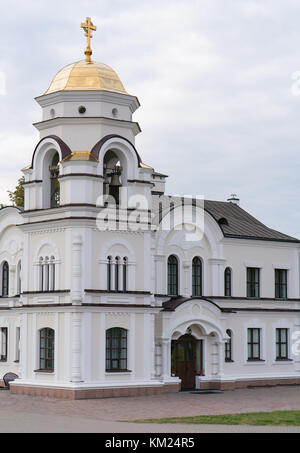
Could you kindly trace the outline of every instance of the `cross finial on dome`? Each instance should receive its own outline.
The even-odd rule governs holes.
[[[87,37],[87,46],[85,51],[86,59],[87,62],[91,62],[91,58],[92,52],[90,45],[90,39],[93,37],[92,32],[92,31],[96,31],[97,27],[93,25],[93,24],[90,17],[87,17],[85,23],[81,23],[81,28],[83,28],[85,32],[85,36]]]

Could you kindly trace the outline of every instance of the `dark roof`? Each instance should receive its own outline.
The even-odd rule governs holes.
[[[256,240],[274,241],[300,243],[300,240],[267,227],[235,203],[209,200],[204,200],[204,210],[208,212],[215,220],[218,224],[225,238],[249,239]],[[182,197],[171,197],[164,195],[160,197],[153,197],[152,204],[153,211],[156,215],[154,221],[158,226],[160,205],[162,206],[163,216],[170,210],[170,198],[175,207],[181,205],[182,201]],[[203,201],[199,200],[199,206],[203,206]]]
[[[271,240],[289,242],[300,242],[299,240],[290,236],[267,227],[239,206],[231,202],[225,202],[205,200],[204,205],[205,210],[217,221],[225,237],[252,239]],[[228,224],[223,221],[219,222],[220,219],[226,219]]]
[[[203,300],[210,303],[220,310],[221,311],[227,312],[231,312],[232,310],[233,309],[222,308],[210,299],[203,297],[187,297],[187,298],[180,296],[174,296],[176,297],[171,297],[169,300],[162,303],[163,311],[175,311],[178,307],[186,302],[193,300]]]

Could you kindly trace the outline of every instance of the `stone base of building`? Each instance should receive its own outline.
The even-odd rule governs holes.
[[[82,399],[96,399],[120,397],[140,396],[157,395],[165,393],[173,393],[178,392],[182,389],[180,383],[170,383],[159,386],[140,386],[124,387],[102,388],[78,388],[78,389],[58,387],[50,387],[27,385],[10,385],[10,392],[14,394],[49,397],[63,399],[79,400]]]
[[[259,387],[279,386],[290,385],[300,385],[300,378],[271,378],[267,379],[259,379],[247,380],[225,381],[201,381],[199,386],[199,390],[223,390],[221,391],[240,389],[244,388]]]

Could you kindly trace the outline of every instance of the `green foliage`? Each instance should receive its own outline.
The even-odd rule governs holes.
[[[8,191],[10,200],[13,204],[14,205],[18,207],[24,207],[24,185],[25,179],[26,178],[22,177],[18,179],[18,184],[16,187],[14,191]]]

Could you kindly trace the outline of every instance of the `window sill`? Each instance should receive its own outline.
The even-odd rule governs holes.
[[[266,363],[266,361],[261,359],[250,359],[246,361],[245,365],[262,365]]]
[[[133,372],[130,370],[106,370],[105,375],[114,375],[119,374],[117,375],[124,374],[129,374]]]
[[[293,362],[293,359],[292,359],[286,358],[288,359],[276,359],[274,362],[275,364],[286,363],[288,362],[289,363]]]
[[[33,371],[37,373],[53,374],[54,372],[54,370],[49,370],[37,369]]]
[[[0,359],[0,363],[7,363],[7,359]]]
[[[230,359],[225,359],[225,363],[234,363],[234,360]]]
[[[20,363],[20,360],[15,360],[14,363]]]

